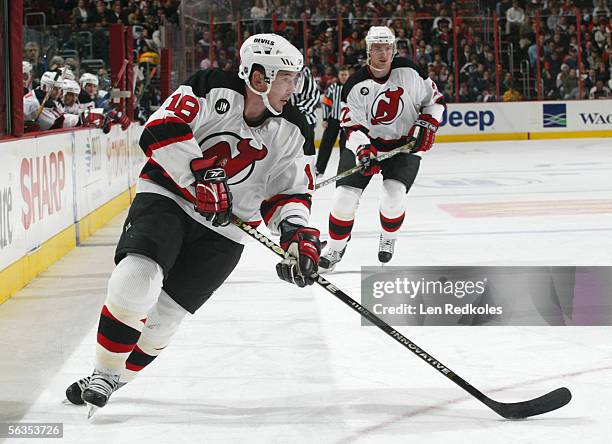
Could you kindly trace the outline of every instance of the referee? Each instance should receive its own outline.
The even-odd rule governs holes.
[[[345,132],[341,131],[340,124],[341,101],[340,99],[343,86],[346,82],[349,76],[349,70],[348,66],[342,66],[338,73],[338,81],[330,84],[325,94],[322,98],[323,108],[323,120],[322,124],[325,129],[320,144],[319,151],[316,163],[316,175],[321,177],[324,173],[331,154],[331,150],[335,144],[339,131],[340,133],[340,147],[343,148],[345,144]]]
[[[314,78],[309,68],[305,66],[302,72],[303,78],[303,87],[301,91],[293,94],[290,101],[305,116],[308,126],[309,138],[312,142],[305,149],[305,154],[308,156],[315,156],[314,139],[314,135],[316,123],[316,118],[315,109],[319,106],[321,94]]]

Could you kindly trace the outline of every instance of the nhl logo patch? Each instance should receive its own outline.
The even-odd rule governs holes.
[[[215,105],[215,109],[218,114],[223,114],[227,112],[230,108],[230,106],[229,101],[223,98],[222,98],[218,100],[217,101]]]
[[[366,87],[362,87],[360,90],[360,93],[365,96],[366,95],[368,95],[369,91],[370,90]]]

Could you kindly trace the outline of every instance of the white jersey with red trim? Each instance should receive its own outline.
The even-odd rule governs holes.
[[[411,60],[397,57],[392,60],[390,73],[385,77],[378,79],[373,76],[368,66],[363,67],[350,77],[343,88],[342,95],[341,125],[347,132],[349,139],[352,132],[359,130],[368,135],[372,144],[380,151],[388,151],[406,143],[409,131],[420,114],[429,114],[439,122],[442,118],[445,107],[444,98],[433,81],[424,74],[420,70]]]
[[[147,121],[139,144],[149,159],[142,171],[137,186],[137,192],[152,192],[172,198],[192,218],[211,229],[240,243],[244,232],[233,226],[215,227],[194,210],[194,177],[190,169],[190,161],[196,158],[217,156],[226,160],[225,168],[233,201],[233,213],[244,220],[256,224],[263,220],[273,232],[277,232],[279,222],[288,217],[292,217],[292,221],[306,225],[310,216],[311,194],[314,189],[313,175],[303,151],[313,142],[308,135],[305,119],[293,105],[287,104],[278,117],[267,112],[260,122],[246,124],[243,115],[247,85],[236,74],[215,70],[199,71],[176,90]]]
[[[47,94],[42,89],[36,88],[24,96],[23,101],[23,111],[25,120],[36,121],[41,130],[53,129],[62,127],[64,118],[61,106],[57,101],[48,98],[42,111],[37,118],[37,114],[41,103]]]

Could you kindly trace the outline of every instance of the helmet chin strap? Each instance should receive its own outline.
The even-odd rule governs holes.
[[[276,116],[280,115],[282,113],[282,109],[280,112],[275,110],[269,102],[268,95],[271,89],[271,85],[267,85],[267,89],[265,92],[261,92],[254,89],[250,83],[251,82],[247,80],[246,82],[248,87],[252,92],[261,97],[264,104],[267,110],[271,113]]]
[[[386,71],[386,68],[378,69],[380,68],[375,68],[372,64],[368,63],[370,69],[375,72],[380,73],[384,73],[382,72]]]

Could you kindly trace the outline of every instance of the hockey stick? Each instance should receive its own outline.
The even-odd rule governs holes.
[[[316,278],[319,285],[339,299],[358,313],[412,352],[449,379],[504,418],[509,419],[521,419],[555,410],[567,404],[572,398],[571,392],[565,387],[559,388],[539,397],[522,402],[506,403],[495,401],[484,394],[406,337],[379,318],[317,273]],[[237,217],[233,216],[232,223],[253,238],[281,257],[285,259],[285,251],[271,239],[266,236]]]
[[[388,152],[383,153],[377,156],[377,161],[380,162],[396,155],[400,153],[410,153],[414,146],[416,140],[412,140],[406,144],[392,150]],[[351,175],[359,171],[363,167],[360,165],[358,165],[337,175],[316,184],[315,191],[325,186],[335,182],[343,178]]]

